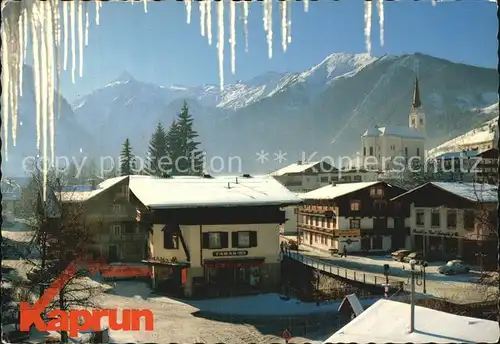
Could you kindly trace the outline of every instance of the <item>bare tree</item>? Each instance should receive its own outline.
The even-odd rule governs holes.
[[[27,275],[30,287],[38,294],[42,295],[46,288],[62,275],[69,266],[86,257],[87,249],[92,243],[92,238],[90,229],[86,222],[85,211],[82,202],[71,202],[73,198],[78,198],[78,193],[64,192],[64,176],[51,171],[48,176],[44,195],[43,177],[40,169],[34,167],[28,194],[31,194],[31,198],[26,197],[25,202],[32,207],[30,225],[34,231],[33,239],[31,243],[32,251],[37,253],[37,259],[25,258],[32,269]],[[67,310],[74,308],[81,308],[96,307],[95,297],[101,290],[100,286],[87,278],[89,272],[79,269],[62,287],[58,295],[50,304],[47,311],[54,309]],[[61,331],[61,342],[68,343],[68,335],[66,331]]]

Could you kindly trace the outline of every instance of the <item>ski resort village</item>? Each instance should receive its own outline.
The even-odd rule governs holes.
[[[496,3],[489,1],[225,1],[131,2],[2,0],[2,142],[1,146],[2,344],[27,343],[497,343],[500,337],[498,208],[499,124]]]

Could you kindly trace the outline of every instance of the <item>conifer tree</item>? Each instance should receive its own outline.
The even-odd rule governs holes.
[[[129,139],[127,138],[123,144],[123,146],[120,157],[120,174],[123,176],[127,175],[131,175],[135,169],[135,158],[133,154],[132,155],[132,150]]]
[[[164,176],[166,171],[169,167],[169,163],[167,147],[167,134],[166,134],[162,124],[159,121],[149,143],[148,151],[147,174],[162,177]]]
[[[199,175],[203,173],[203,153],[199,148],[200,142],[196,141],[199,135],[193,127],[193,119],[190,113],[186,102],[185,101],[176,121],[172,126],[172,129],[175,134],[175,137],[173,141],[176,145],[172,149],[172,155],[179,158],[175,167],[176,174],[183,175]]]

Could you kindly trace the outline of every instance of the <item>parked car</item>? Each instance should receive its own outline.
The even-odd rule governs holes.
[[[401,249],[391,253],[391,255],[392,259],[396,261],[403,262],[404,257],[411,253],[411,250]]]
[[[460,260],[450,260],[452,261],[448,261],[446,265],[441,266],[438,270],[440,274],[448,275],[463,274],[469,273],[470,269],[470,267],[462,261]]]
[[[422,252],[412,252],[407,255],[403,257],[403,262],[408,263],[412,260],[416,260],[416,264],[420,264],[423,260],[423,256]]]

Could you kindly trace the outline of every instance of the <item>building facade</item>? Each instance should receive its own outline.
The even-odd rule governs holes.
[[[364,167],[371,169],[386,170],[405,163],[412,157],[418,157],[423,160],[425,156],[426,126],[426,116],[420,100],[420,94],[418,80],[416,80],[414,88],[413,103],[408,117],[409,121],[409,126],[390,126],[380,127],[376,125],[366,130],[361,137],[361,148]]]
[[[471,263],[477,263],[476,253],[488,254],[491,258],[496,257],[496,244],[497,236],[494,234],[497,220],[496,209],[498,201],[496,187],[491,185],[482,184],[451,182],[431,182],[407,192],[392,200],[408,204],[410,208],[411,248],[420,251],[426,256],[450,258],[460,257]]]
[[[300,232],[300,243],[322,250],[337,250],[342,253],[345,248],[348,252],[384,252],[407,247],[409,243],[409,231],[407,224],[409,214],[407,209],[398,206],[399,203],[391,203],[390,199],[404,192],[404,190],[383,182],[369,182],[365,183],[353,183],[327,186],[304,195],[304,204],[300,205],[298,225]]]
[[[476,167],[475,176],[475,181],[479,183],[498,184],[498,148],[492,148],[481,153],[477,155],[477,158],[480,159]]]
[[[94,235],[94,243],[89,249],[89,254],[92,259],[98,259],[109,263],[118,262],[140,262],[146,255],[147,233],[141,230],[136,221],[136,209],[139,203],[129,189],[130,177],[125,176],[108,179],[97,185],[91,181],[87,187],[77,186],[70,186],[61,193],[61,202],[66,203],[79,203],[83,205],[81,215]]]
[[[272,177],[246,175],[242,177],[175,177],[164,179],[155,179],[138,176],[132,178],[131,189],[143,205],[138,211],[137,219],[140,226],[150,233],[149,240],[148,256],[143,262],[152,266],[154,288],[161,292],[183,295],[187,297],[228,296],[275,289],[280,279],[280,256],[279,233],[280,225],[286,222],[285,212],[280,208],[302,202]]]

